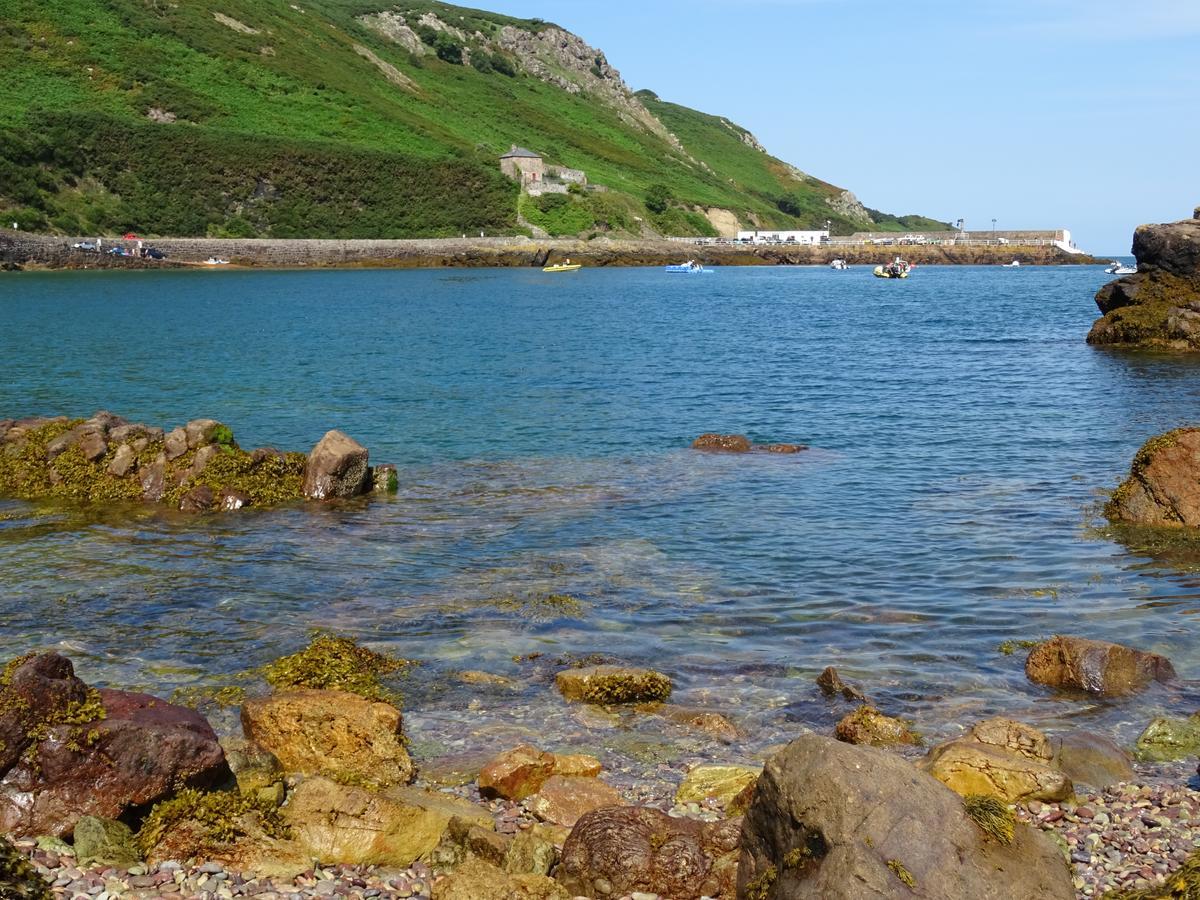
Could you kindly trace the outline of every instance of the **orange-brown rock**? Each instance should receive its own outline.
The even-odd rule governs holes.
[[[932,749],[920,765],[923,769],[960,795],[992,795],[1011,803],[1029,800],[1059,801],[1068,798],[1073,790],[1072,781],[1054,765],[1052,744],[1043,733],[1025,724],[1002,718],[993,718],[977,724],[964,737],[944,743]]]
[[[840,719],[835,728],[835,734],[838,740],[852,744],[874,746],[885,746],[899,744],[918,744],[919,739],[904,721],[885,715],[873,707],[864,705]]]
[[[479,775],[478,784],[481,796],[488,798],[501,798],[511,800],[522,800],[536,793],[555,772],[555,755],[540,750],[532,745],[525,744],[504,752],[483,767]]]
[[[602,765],[596,757],[585,754],[554,754],[554,775],[594,778],[602,772]]]
[[[1025,668],[1027,676],[1032,682],[1058,688],[1081,690],[1097,694],[1115,696],[1137,691],[1153,681],[1168,682],[1177,677],[1174,668],[1166,657],[1137,650],[1114,643],[1060,635],[1033,647],[1027,658]]]
[[[241,719],[246,737],[274,755],[286,771],[314,775],[323,775],[381,786],[408,783],[415,772],[401,736],[402,717],[400,711],[390,704],[369,700],[352,693],[330,690],[298,689],[277,693],[265,698],[248,700],[242,708]]]
[[[538,792],[526,801],[527,808],[542,821],[566,827],[573,827],[583,815],[598,809],[620,806],[623,800],[615,788],[593,777],[553,775],[542,786]]]
[[[1135,456],[1129,477],[1117,488],[1104,510],[1110,521],[1141,525],[1200,528],[1200,428],[1182,428],[1153,438],[1146,442]]]
[[[752,442],[745,435],[731,434],[706,433],[696,438],[691,445],[693,449],[714,452],[741,453],[747,453],[752,450]]]

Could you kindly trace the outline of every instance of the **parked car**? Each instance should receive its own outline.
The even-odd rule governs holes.
[[[130,256],[131,252],[122,247],[112,247],[107,251],[109,255],[124,257]]]
[[[75,249],[90,252],[94,252],[98,249],[96,244],[94,242],[85,241],[73,243],[72,248]]]
[[[146,256],[152,259],[159,260],[165,259],[165,254],[159,249],[152,247],[147,247],[144,252]]]

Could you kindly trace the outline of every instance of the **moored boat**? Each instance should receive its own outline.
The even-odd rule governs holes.
[[[664,268],[667,273],[684,274],[708,274],[712,272],[712,269],[707,269],[701,264],[694,260],[690,260],[686,263],[677,265],[669,265]]]
[[[577,271],[582,268],[582,264],[573,264],[568,257],[564,262],[545,266],[542,271],[546,273],[553,273]]]
[[[1115,260],[1104,270],[1106,274],[1118,275],[1135,274],[1138,270],[1136,265],[1132,266],[1127,265]]]
[[[832,260],[829,267],[834,270],[845,270],[849,268],[848,264],[844,258],[837,258]]]

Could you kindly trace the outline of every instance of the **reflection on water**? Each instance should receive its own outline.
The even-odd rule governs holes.
[[[426,661],[403,683],[416,747],[428,755],[530,733],[548,741],[593,743],[613,725],[560,703],[550,686],[558,659],[590,655],[656,665],[676,676],[679,702],[729,711],[749,736],[725,755],[749,755],[803,727],[826,727],[841,710],[817,694],[811,678],[832,663],[890,712],[912,718],[929,735],[998,711],[1053,725],[1085,721],[1130,737],[1156,710],[1194,711],[1195,686],[1155,687],[1134,700],[1104,702],[1052,695],[1025,682],[1022,653],[1001,654],[1000,643],[1066,632],[1117,640],[1171,655],[1184,678],[1200,678],[1200,553],[1176,536],[1130,536],[1099,527],[1094,512],[1147,435],[1200,417],[1200,373],[1193,362],[1097,352],[1083,344],[1100,275],[1094,270],[926,269],[902,286],[825,270],[727,271],[685,286],[650,271],[590,271],[549,291],[524,272],[229,273],[218,281],[181,274],[17,277],[0,285],[0,350],[7,362],[0,414],[112,410],[167,425],[204,414],[229,422],[244,443],[304,447],[335,426],[369,444],[374,459],[402,463],[401,492],[391,499],[197,518],[142,507],[96,510],[0,501],[0,656],[53,645],[69,653],[87,679],[168,694],[177,687],[223,683],[303,644],[314,627],[355,635],[375,647]],[[758,440],[802,440],[818,449],[795,457],[702,455],[683,449],[698,432],[738,429]],[[651,761],[703,745],[661,746],[662,723],[619,739]],[[478,668],[516,678],[519,690],[463,688],[451,674]],[[580,601],[569,609],[531,602],[557,593]]]

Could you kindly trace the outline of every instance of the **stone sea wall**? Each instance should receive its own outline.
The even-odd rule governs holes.
[[[168,258],[162,261],[129,259],[71,249],[75,242],[94,238],[56,237],[0,230],[0,268],[149,268],[201,264],[212,256],[236,265],[267,268],[348,267],[432,268],[437,267],[537,267],[566,258],[591,266],[659,266],[694,258],[708,265],[823,265],[840,256],[855,266],[887,263],[899,252],[916,265],[953,264],[1004,264],[1016,259],[1025,265],[1090,264],[1098,261],[1090,257],[1067,254],[1054,247],[977,246],[840,247],[719,245],[665,240],[610,240],[536,239],[517,237],[415,240],[380,240],[155,238],[144,242],[161,250]],[[104,238],[104,244],[136,247],[136,243]]]

